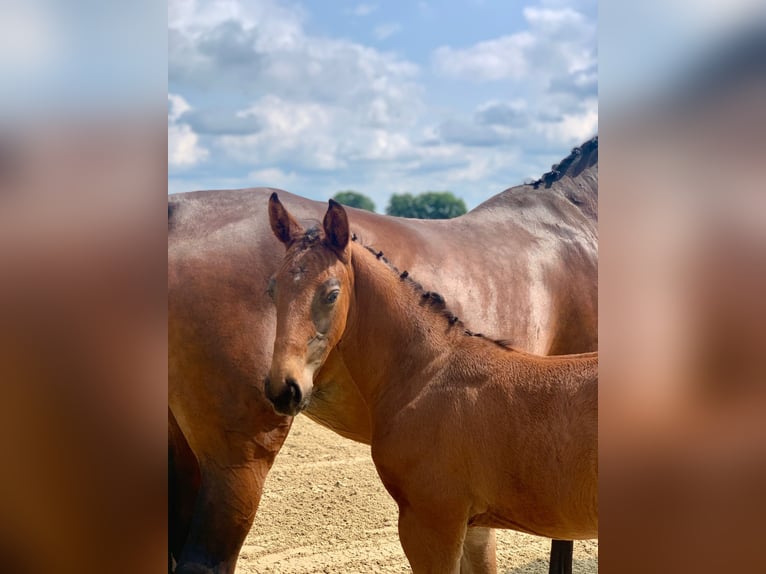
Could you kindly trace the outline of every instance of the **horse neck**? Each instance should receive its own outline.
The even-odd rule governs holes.
[[[551,357],[543,357],[501,347],[483,338],[466,336],[460,324],[450,326],[446,318],[422,302],[420,294],[384,263],[378,260],[364,248],[354,245],[352,256],[354,296],[346,329],[338,349],[355,385],[367,403],[374,427],[377,416],[387,416],[392,408],[397,408],[411,401],[433,381],[444,380],[445,375],[453,381],[468,381],[472,379],[495,378],[519,391],[519,401],[539,402],[540,397],[555,396],[559,400],[571,395],[585,393],[596,405],[597,397],[597,353]]]
[[[444,363],[451,350],[450,338],[445,332],[448,323],[434,311],[420,304],[418,293],[383,262],[378,260],[364,248],[354,244],[352,254],[352,263],[354,275],[354,297],[346,330],[339,348],[348,369],[360,391],[370,405],[382,394],[396,384],[402,393],[416,392],[432,377],[424,375],[426,371]]]

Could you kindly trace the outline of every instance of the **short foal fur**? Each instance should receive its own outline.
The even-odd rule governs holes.
[[[352,240],[344,207],[331,200],[321,228],[304,230],[273,195],[268,208],[273,232],[289,249],[270,290],[277,308],[277,328],[272,365],[266,384],[267,395],[279,413],[296,415],[310,402],[314,374],[332,352],[339,354],[368,405],[371,419],[373,460],[384,485],[399,506],[399,539],[415,573],[459,572],[463,540],[470,526],[507,528],[551,538],[576,539],[597,538],[597,354],[542,357],[520,352],[470,332],[447,309],[440,295],[424,291],[409,277],[386,262],[383,255]]]

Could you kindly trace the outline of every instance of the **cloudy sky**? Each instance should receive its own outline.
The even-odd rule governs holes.
[[[506,188],[540,175],[577,145],[598,131],[596,0],[531,0],[527,3],[502,0],[381,1],[173,0],[169,1],[168,114],[169,192],[259,186],[279,187],[314,199],[327,199],[339,190],[354,189],[372,197],[381,213],[392,193],[449,190],[464,198],[469,208]]]

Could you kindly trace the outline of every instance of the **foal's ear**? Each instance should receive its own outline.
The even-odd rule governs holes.
[[[297,237],[305,231],[301,226],[284,207],[279,200],[276,191],[270,196],[269,203],[269,216],[271,228],[275,236],[288,247],[292,244]]]
[[[341,204],[330,198],[328,209],[324,217],[323,224],[326,241],[329,246],[342,257],[349,242],[349,225],[347,215]]]

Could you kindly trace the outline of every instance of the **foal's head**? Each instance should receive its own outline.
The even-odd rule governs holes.
[[[293,416],[306,407],[313,387],[313,375],[322,366],[333,347],[338,343],[345,329],[353,283],[352,271],[350,263],[349,228],[346,212],[340,204],[331,199],[321,229],[316,227],[305,230],[287,211],[274,193],[269,200],[269,214],[272,231],[287,248],[287,253],[279,270],[271,280],[268,291],[276,306],[277,325],[271,369],[265,383],[266,394],[277,412]]]

